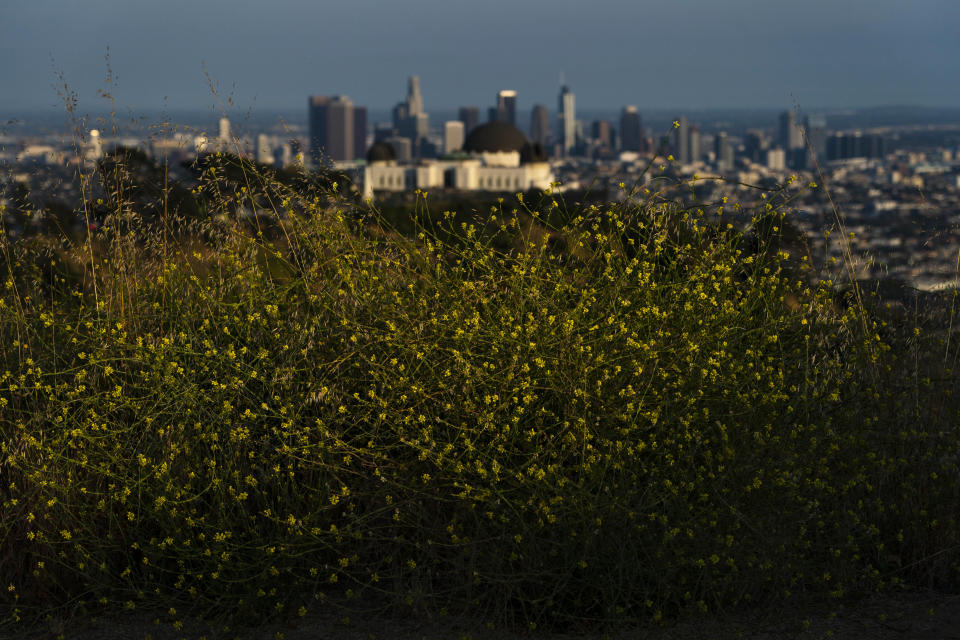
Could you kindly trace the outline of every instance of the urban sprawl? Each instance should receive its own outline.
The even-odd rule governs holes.
[[[518,121],[517,90],[499,90],[491,107],[462,106],[439,126],[433,126],[425,108],[417,76],[408,78],[406,98],[394,106],[386,122],[370,122],[368,109],[339,94],[309,96],[306,121],[235,128],[224,115],[214,136],[197,129],[154,128],[108,135],[81,125],[73,138],[59,131],[9,125],[0,131],[0,203],[7,211],[16,188],[36,202],[80,198],[78,171],[92,167],[115,146],[134,148],[171,167],[171,172],[208,152],[235,153],[275,167],[334,168],[350,176],[363,198],[379,199],[416,191],[509,194],[554,188],[573,194],[589,191],[615,201],[629,197],[631,188],[662,178],[687,185],[677,196],[706,203],[728,200],[749,209],[762,201],[765,193],[783,188],[797,191],[789,206],[793,224],[805,235],[811,259],[828,274],[853,267],[857,279],[896,278],[908,286],[926,290],[957,286],[960,250],[960,122],[919,123],[906,121],[862,128],[835,125],[829,112],[782,111],[773,122],[756,124],[698,120],[678,112],[663,130],[652,131],[636,106],[623,106],[618,117],[579,120],[575,95],[567,85],[560,89],[554,114],[545,104],[534,104],[525,123]],[[854,260],[845,259],[838,232],[849,242]],[[12,221],[7,232],[18,233]]]

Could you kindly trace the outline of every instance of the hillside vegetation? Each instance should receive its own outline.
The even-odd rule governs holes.
[[[841,598],[906,587],[960,588],[960,444],[953,295],[886,304],[862,287],[819,281],[809,258],[788,239],[788,190],[770,194],[762,211],[741,211],[733,202],[683,206],[664,182],[630,190],[623,202],[575,208],[555,193],[512,195],[491,209],[472,213],[432,211],[425,193],[402,222],[342,194],[345,184],[281,181],[237,159],[210,158],[189,194],[189,217],[156,200],[149,216],[129,198],[121,162],[94,176],[101,186],[78,210],[84,232],[0,238],[0,619],[13,628],[57,611],[77,615],[122,608],[158,610],[175,626],[185,614],[228,620],[296,617],[321,607],[478,615],[517,625],[548,625],[570,619],[673,619],[691,611],[717,611],[795,596]]]

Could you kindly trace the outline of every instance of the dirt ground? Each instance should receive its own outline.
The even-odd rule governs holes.
[[[612,640],[640,639],[663,640],[736,639],[757,640],[829,638],[859,640],[960,640],[960,595],[924,592],[913,592],[894,596],[878,596],[852,603],[828,606],[823,605],[768,607],[761,611],[727,616],[707,616],[664,627],[576,628],[566,632],[508,631],[489,627],[481,621],[461,618],[434,620],[365,618],[351,620],[346,624],[336,615],[309,615],[292,624],[214,631],[202,624],[186,623],[182,629],[176,630],[167,616],[144,613],[120,614],[97,620],[54,620],[28,633],[21,629],[16,632],[0,630],[0,638],[31,640],[217,640],[236,637],[245,640]]]

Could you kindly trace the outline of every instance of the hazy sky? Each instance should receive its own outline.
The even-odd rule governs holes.
[[[203,68],[225,99],[232,94],[238,109],[305,109],[308,94],[344,94],[373,108],[389,107],[404,97],[408,74],[420,75],[426,110],[470,104],[488,107],[498,89],[516,89],[521,110],[541,101],[555,110],[560,72],[577,96],[578,108],[616,108],[629,103],[643,108],[782,107],[864,106],[902,104],[960,107],[960,0],[525,0],[151,0],[0,0],[0,112],[60,104],[55,88],[60,73],[86,110],[106,104],[97,91],[107,89],[107,49],[114,77],[111,91],[122,109],[204,108],[216,105]]]

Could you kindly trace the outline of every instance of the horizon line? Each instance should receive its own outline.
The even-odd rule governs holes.
[[[577,111],[618,111],[627,106],[635,106],[639,111],[658,112],[681,111],[703,112],[714,111],[794,111],[796,107],[762,105],[708,106],[650,106],[644,107],[636,103],[627,103],[618,106],[578,105]],[[876,103],[867,105],[818,105],[800,110],[805,112],[824,111],[850,111],[888,109],[901,109],[960,110],[960,104],[886,103]],[[223,113],[223,108],[213,105],[191,105],[189,106],[155,107],[149,106],[105,107],[98,109],[81,109],[90,113],[107,114],[114,112],[117,117],[128,115],[130,111],[151,113],[174,112],[201,112],[212,111]],[[306,108],[290,106],[268,105],[256,107],[250,106],[242,108],[238,105],[233,105],[227,109],[227,113],[240,111],[254,113],[258,111],[277,112],[307,112]],[[31,106],[0,107],[0,113],[17,114],[34,111],[44,111],[48,112],[67,111],[63,105],[33,105]],[[426,112],[455,111],[462,107],[483,107],[477,104],[457,104],[437,106],[425,110]],[[391,111],[391,106],[374,106],[360,104],[356,106],[366,107],[370,111]],[[531,107],[544,103],[535,101]]]

